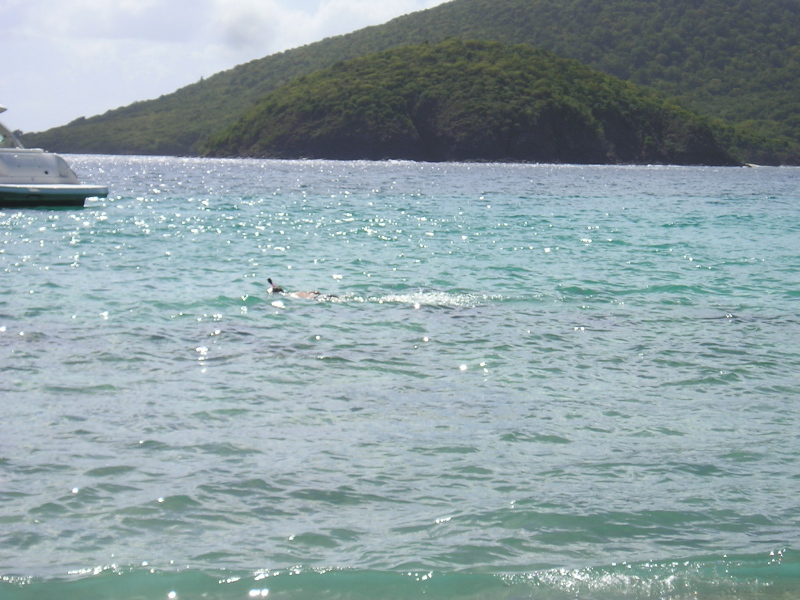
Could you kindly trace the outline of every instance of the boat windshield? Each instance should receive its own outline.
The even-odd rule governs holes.
[[[0,148],[15,148],[19,149],[23,148],[23,146],[16,136],[4,126],[0,122]]]

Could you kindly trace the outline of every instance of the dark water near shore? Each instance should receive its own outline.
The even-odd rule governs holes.
[[[800,421],[800,170],[252,161],[73,156],[69,159],[84,181],[109,184],[109,200],[90,200],[83,210],[0,211],[0,598],[282,598],[789,599],[800,589]],[[320,299],[270,295],[267,276],[290,291],[321,290]]]

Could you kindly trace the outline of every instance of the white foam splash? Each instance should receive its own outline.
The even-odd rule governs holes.
[[[480,296],[472,294],[455,294],[444,292],[414,292],[405,294],[389,294],[384,296],[370,297],[364,301],[382,304],[386,303],[405,304],[411,305],[418,309],[424,306],[457,307],[475,307],[489,300],[486,296]]]

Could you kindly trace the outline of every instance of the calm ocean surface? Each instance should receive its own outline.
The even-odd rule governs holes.
[[[800,170],[230,160],[75,156],[68,158],[83,181],[108,184],[112,194],[79,210],[0,211],[0,598],[7,599],[451,599],[650,599],[789,600],[800,592]],[[269,294],[268,276],[287,290],[318,290],[329,295],[316,300]]]

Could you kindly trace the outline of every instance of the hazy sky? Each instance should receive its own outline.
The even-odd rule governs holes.
[[[136,101],[154,98],[250,60],[386,21],[395,17],[441,4],[446,0],[0,0],[0,104],[9,109],[0,119],[10,128],[31,132],[62,125],[80,116],[92,116]]]

